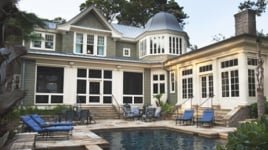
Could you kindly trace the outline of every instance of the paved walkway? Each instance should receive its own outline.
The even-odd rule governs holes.
[[[110,130],[128,128],[167,128],[173,130],[199,136],[202,136],[210,138],[215,138],[219,137],[222,138],[226,138],[228,132],[232,132],[237,128],[230,128],[215,126],[211,128],[198,127],[195,125],[190,126],[186,126],[176,125],[174,120],[163,120],[151,122],[145,122],[138,120],[97,120],[97,124],[81,125],[74,126],[74,129],[72,135],[69,140],[46,140],[48,141],[42,140],[37,140],[36,145],[36,149],[45,149],[51,147],[65,147],[65,149],[68,147],[72,147],[73,150],[75,150],[75,146],[78,149],[97,150],[101,150],[101,146],[106,146],[110,143],[100,137],[91,131],[98,130]]]

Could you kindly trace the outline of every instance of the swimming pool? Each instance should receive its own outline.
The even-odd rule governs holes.
[[[107,140],[111,144],[109,150],[212,150],[216,149],[217,143],[224,143],[224,140],[216,139],[210,139],[198,136],[195,136],[166,129],[155,129],[151,130],[146,129],[142,130],[132,130],[110,131],[96,131],[95,133]]]

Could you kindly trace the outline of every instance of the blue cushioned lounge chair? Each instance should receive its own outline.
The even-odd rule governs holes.
[[[26,115],[27,116],[22,116],[20,117],[24,124],[26,125],[33,131],[43,135],[43,136],[47,136],[51,133],[56,132],[63,132],[67,133],[68,136],[67,136],[69,139],[69,134],[70,136],[73,129],[73,126],[54,126],[42,127],[31,118],[30,116]]]
[[[42,119],[40,115],[36,114],[32,114],[31,116],[33,120],[37,122],[40,126],[44,127],[49,126],[72,126],[73,124],[72,122],[68,121],[54,122],[47,122],[43,119]]]
[[[199,125],[203,126],[204,125],[209,125],[207,126],[212,127],[214,123],[214,111],[212,110],[204,110],[202,116],[202,117],[197,119],[197,126]]]
[[[187,126],[187,122],[190,122],[190,126],[193,122],[194,112],[194,110],[185,110],[183,116],[179,117],[176,118],[176,124],[177,124],[180,123],[178,124],[184,123],[182,124],[186,123]]]

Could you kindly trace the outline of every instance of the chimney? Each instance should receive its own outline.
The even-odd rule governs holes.
[[[240,12],[234,15],[235,19],[235,34],[236,36],[244,34],[256,35],[256,15],[254,10],[247,10]]]

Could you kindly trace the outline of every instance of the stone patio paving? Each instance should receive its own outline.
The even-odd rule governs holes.
[[[36,144],[36,149],[45,149],[55,147],[55,148],[70,147],[84,147],[79,149],[92,150],[102,150],[101,147],[110,144],[104,139],[103,139],[94,133],[94,130],[98,130],[103,129],[107,130],[116,129],[140,128],[165,128],[194,135],[207,137],[210,138],[221,138],[226,139],[228,132],[232,132],[237,128],[229,128],[225,127],[215,126],[211,128],[197,127],[196,125],[186,126],[180,125],[176,125],[174,120],[164,120],[149,122],[145,122],[138,120],[123,120],[117,119],[119,120],[97,120],[97,124],[80,125],[74,126],[74,129],[69,139],[53,140],[54,139],[42,140],[37,139]],[[22,144],[17,144],[18,145],[24,145]]]

